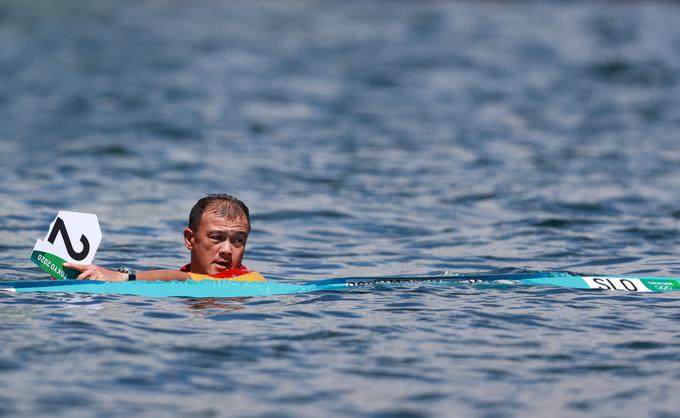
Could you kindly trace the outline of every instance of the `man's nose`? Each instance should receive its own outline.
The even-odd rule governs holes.
[[[233,248],[231,243],[229,239],[225,240],[221,243],[219,251],[220,251],[220,255],[224,254],[228,254],[231,255]]]

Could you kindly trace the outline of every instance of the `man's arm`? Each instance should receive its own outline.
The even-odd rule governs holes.
[[[94,280],[118,282],[128,280],[128,274],[112,270],[92,264],[90,265],[82,265],[70,263],[65,263],[64,267],[76,270],[82,273],[76,278],[80,280]],[[140,271],[136,272],[136,279],[139,281],[168,281],[187,280],[191,278],[188,273],[177,270],[148,270],[146,271]]]

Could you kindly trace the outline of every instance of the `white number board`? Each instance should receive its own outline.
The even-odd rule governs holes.
[[[101,241],[102,235],[96,214],[60,211],[50,227],[48,232],[43,241],[38,238],[30,258],[40,267],[53,277],[58,279],[75,278],[77,272],[63,267],[64,262],[79,264],[91,264]]]

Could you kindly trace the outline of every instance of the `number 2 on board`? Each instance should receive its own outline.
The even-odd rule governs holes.
[[[86,236],[83,233],[80,238],[80,242],[84,246],[80,252],[75,251],[64,222],[60,217],[57,217],[55,221],[54,226],[50,232],[47,241],[54,245],[57,235],[61,233],[64,244],[69,256],[75,260],[80,261],[84,260],[88,256],[90,248],[90,243]]]

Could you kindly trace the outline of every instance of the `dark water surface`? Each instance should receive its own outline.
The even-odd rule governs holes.
[[[123,1],[7,0],[0,2],[0,153],[4,166],[0,192],[0,276],[3,281],[45,278],[27,258],[37,238],[42,238],[58,209],[98,213],[105,237],[96,259],[100,265],[175,268],[187,261],[180,237],[191,205],[206,192],[231,192],[249,203],[254,222],[245,264],[275,278],[298,280],[355,275],[564,269],[597,274],[638,274],[680,276],[680,5],[673,2],[620,2],[196,1]],[[408,286],[403,288],[229,300],[40,294],[0,296],[0,416],[80,416],[415,417],[677,416],[680,384],[680,300],[676,294],[644,295],[548,288]]]

